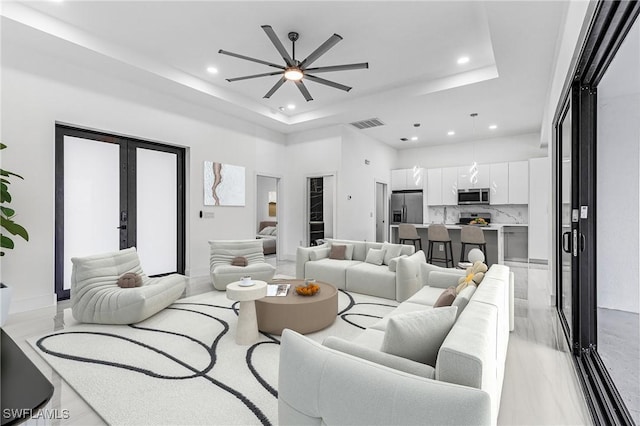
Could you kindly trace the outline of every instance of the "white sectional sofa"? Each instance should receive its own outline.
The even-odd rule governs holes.
[[[296,278],[300,279],[311,278],[329,283],[340,289],[401,301],[405,300],[418,290],[419,263],[426,263],[426,258],[422,251],[415,253],[414,246],[384,243],[329,239],[325,244],[308,248],[298,247],[296,261]],[[369,249],[380,249],[384,247],[398,255],[392,257],[386,256],[386,262],[380,265],[365,262]],[[348,247],[346,260],[329,259],[329,255],[332,245],[344,245]]]
[[[461,311],[438,351],[434,367],[381,351],[389,318],[410,312],[430,310],[445,287],[455,284],[462,271],[446,270],[426,264],[420,277],[429,283],[384,318],[367,329],[352,342],[329,336],[322,345],[287,329],[282,335],[279,377],[279,424],[368,424],[439,425],[443,424],[476,425],[496,425],[503,381],[509,333],[513,328],[513,275],[505,265],[493,265],[477,289],[468,292],[466,301],[453,301]],[[413,345],[412,339],[407,339],[405,345]]]

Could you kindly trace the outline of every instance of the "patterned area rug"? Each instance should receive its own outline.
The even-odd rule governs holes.
[[[225,293],[216,291],[180,300],[156,315],[138,324],[123,326],[81,324],[72,319],[70,310],[65,311],[65,327],[63,331],[28,340],[36,350],[108,424],[138,425],[181,424],[277,424],[277,386],[280,336],[261,334],[259,342],[250,346],[237,346],[234,341],[238,304],[226,298]],[[395,301],[339,291],[339,315],[332,326],[306,336],[320,342],[329,334],[351,340],[396,306]]]

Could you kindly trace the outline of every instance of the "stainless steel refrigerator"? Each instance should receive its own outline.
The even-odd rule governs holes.
[[[391,214],[391,218],[390,222],[393,224],[404,223],[423,224],[423,191],[394,191],[391,195],[391,206],[390,210]]]

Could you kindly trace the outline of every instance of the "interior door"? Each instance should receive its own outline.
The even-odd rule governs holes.
[[[568,102],[558,129],[558,137],[559,157],[562,163],[559,169],[560,197],[560,221],[561,229],[560,254],[559,291],[557,305],[569,336],[569,340],[573,342],[573,324],[572,299],[573,266],[574,260],[577,255],[577,217],[573,218],[572,197],[572,165],[573,161],[571,129],[571,106]]]
[[[387,239],[386,232],[386,220],[387,216],[386,209],[387,203],[386,198],[386,193],[387,185],[380,182],[376,182],[376,242],[383,242]]]

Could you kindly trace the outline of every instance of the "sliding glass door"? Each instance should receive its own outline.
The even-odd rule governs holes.
[[[631,425],[640,423],[640,325],[638,313],[640,309],[640,252],[638,248],[640,241],[640,30],[637,18],[640,13],[640,2],[622,1],[618,2],[600,1],[597,5],[569,87],[558,108],[554,122],[556,205],[556,288],[558,312],[574,357],[577,370],[595,424]]]
[[[160,275],[184,271],[184,149],[58,125],[56,129],[56,261],[55,291],[59,300],[70,298],[71,258],[113,251],[135,246],[146,275]]]

